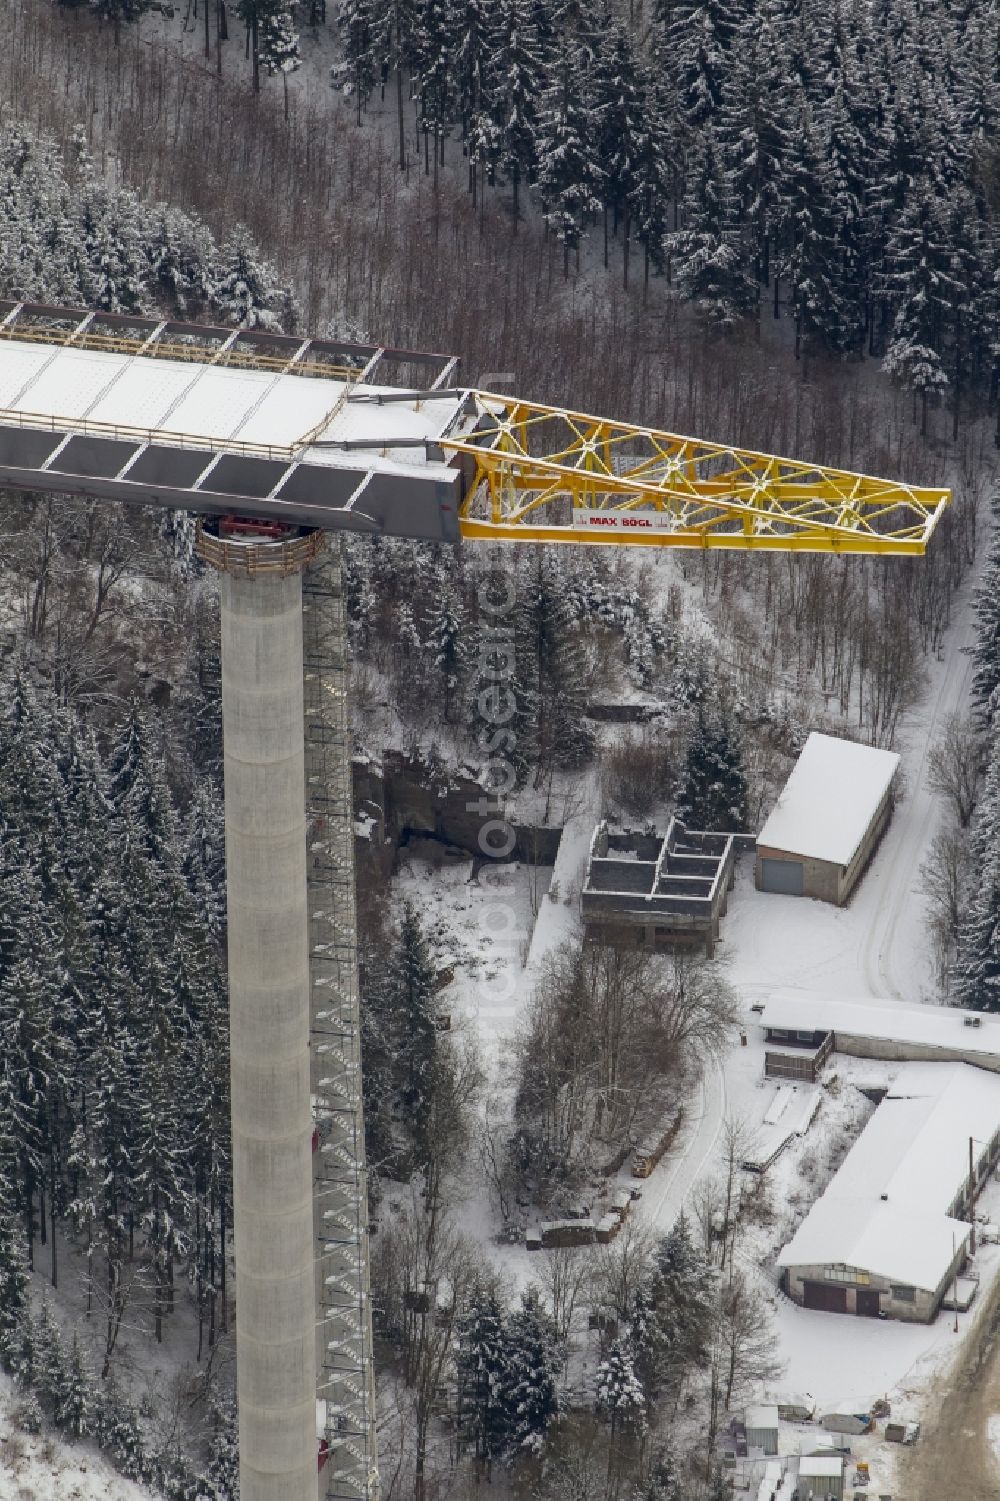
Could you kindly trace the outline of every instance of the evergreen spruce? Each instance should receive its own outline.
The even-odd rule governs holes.
[[[994,496],[991,505],[993,531],[988,555],[981,582],[975,594],[976,638],[971,652],[974,665],[972,697],[980,716],[987,725],[991,725],[1000,710],[1000,588],[1000,496]]]
[[[461,1410],[473,1444],[476,1461],[487,1468],[504,1454],[511,1440],[512,1418],[508,1396],[512,1380],[512,1353],[507,1333],[505,1309],[495,1287],[488,1283],[473,1290],[458,1329],[458,1376]]]
[[[745,828],[748,820],[747,788],[738,741],[722,719],[700,711],[688,745],[682,780],[677,794],[676,811],[678,817],[690,830],[738,831]]]
[[[654,1456],[647,1479],[636,1491],[633,1501],[684,1501],[680,1472],[672,1450],[668,1445],[661,1445]]]
[[[974,816],[971,832],[971,889],[966,893],[953,978],[953,996],[956,1003],[969,1009],[987,1012],[1000,1012],[1000,738],[994,734],[989,766],[982,794]]]
[[[716,1274],[704,1254],[693,1242],[686,1216],[682,1213],[656,1250],[650,1289],[658,1332],[657,1358],[660,1366],[654,1373],[655,1386],[668,1386],[677,1392],[687,1373],[704,1359],[715,1317]]]
[[[414,907],[408,901],[404,906],[397,943],[390,963],[386,986],[386,997],[395,1063],[404,1118],[412,1136],[415,1163],[422,1166],[430,1160],[429,1128],[433,1104],[434,1068],[437,1045],[436,1012],[434,996],[435,973],[423,928]]]
[[[552,1320],[542,1305],[537,1288],[530,1287],[522,1294],[520,1307],[507,1321],[507,1336],[510,1352],[508,1405],[510,1416],[510,1442],[515,1452],[540,1453],[548,1430],[560,1412],[558,1382],[563,1360],[563,1352]]]
[[[515,229],[519,213],[521,183],[534,177],[537,160],[538,104],[542,87],[543,67],[538,35],[530,0],[497,0],[496,21],[500,53],[494,64],[501,78],[497,93],[503,107],[499,119],[499,164],[511,182]]]
[[[710,129],[704,129],[692,146],[687,187],[683,202],[684,228],[670,235],[668,241],[679,289],[684,297],[693,302],[706,321],[717,326],[732,325],[756,306],[757,290],[741,252],[740,239],[735,218],[735,204],[724,169],[722,155]]]
[[[926,432],[928,399],[941,393],[949,383],[942,356],[944,331],[949,309],[952,277],[938,203],[926,184],[907,204],[889,241],[887,285],[895,313],[892,334],[882,368],[921,397],[921,432]]]
[[[643,1387],[637,1375],[631,1350],[625,1341],[615,1341],[597,1367],[595,1382],[595,1398],[597,1410],[611,1426],[612,1433],[624,1429],[643,1430],[646,1419],[646,1399]]]
[[[535,764],[538,778],[550,776],[553,768],[578,766],[588,759],[593,749],[593,734],[585,720],[584,661],[561,566],[547,549],[538,548],[529,561],[515,625],[517,672],[515,681],[517,752],[523,764]]]
[[[603,182],[601,169],[590,145],[594,117],[585,102],[582,81],[575,58],[568,44],[564,44],[558,78],[545,95],[538,130],[538,185],[546,224],[563,248],[563,274],[568,275],[571,251],[579,258],[579,249],[587,224],[600,211]]]
[[[78,1338],[74,1332],[64,1386],[55,1403],[53,1415],[57,1427],[74,1438],[83,1438],[91,1432],[93,1423],[93,1385],[92,1376],[81,1350]]]
[[[0,1103],[0,1367],[9,1370],[29,1311],[28,1295],[29,1279],[24,1253],[23,1234],[15,1196],[16,1149],[13,1127],[7,1102],[4,1098]]]

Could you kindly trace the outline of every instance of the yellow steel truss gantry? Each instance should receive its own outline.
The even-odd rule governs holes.
[[[469,540],[499,540],[901,555],[921,555],[952,493],[946,488],[924,488],[576,413],[491,393],[469,391],[479,418],[471,434],[446,438],[440,446],[462,456],[470,472],[461,509],[461,533]]]

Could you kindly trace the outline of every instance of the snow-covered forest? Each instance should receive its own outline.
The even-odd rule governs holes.
[[[977,557],[993,545],[978,581],[974,703],[933,746],[933,774],[947,813],[923,869],[940,999],[1000,1011],[1000,513],[988,507],[1000,364],[1000,263],[996,187],[1000,10],[946,3],[555,5],[545,0],[304,0],[200,0],[183,19],[198,47],[170,49],[135,0],[76,6],[0,0],[9,42],[0,65],[0,295],[288,329],[313,328],[459,352],[469,381],[500,371],[522,395],[956,489],[926,560],[695,557],[658,563],[547,548],[489,557],[367,539],[346,549],[357,747],[370,763],[399,752],[435,786],[484,775],[481,581],[488,567],[511,581],[518,817],[548,831],[583,806],[640,826],[676,811],[704,828],[757,828],[812,726],[890,747],[918,701]],[[178,1501],[236,1498],[218,638],[213,581],[191,557],[192,524],[42,496],[0,499],[0,1353],[17,1425],[97,1444],[125,1475]],[[631,1220],[613,1245],[540,1252],[527,1285],[507,1255],[532,1215],[562,1216],[664,1118],[694,1107],[701,1081],[735,1040],[738,1009],[723,963],[553,945],[532,975],[519,960],[519,1019],[503,1050],[441,1013],[455,961],[427,911],[397,889],[396,857],[358,843],[367,1134],[386,1501],[466,1496],[478,1482],[531,1501],[724,1501],[714,1443],[728,1410],[778,1374],[769,1309],[739,1236],[773,1223],[775,1204],[738,1194],[739,1131],[731,1127],[712,1176],[665,1234]],[[531,915],[573,900],[550,889]]]

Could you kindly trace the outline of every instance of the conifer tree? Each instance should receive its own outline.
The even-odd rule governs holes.
[[[595,1381],[595,1397],[597,1410],[611,1426],[612,1434],[624,1429],[643,1430],[646,1418],[646,1400],[642,1385],[637,1375],[631,1350],[626,1342],[620,1340],[613,1343],[598,1366]]]
[[[14,1352],[29,1311],[28,1297],[29,1279],[23,1248],[24,1244],[15,1197],[16,1171],[16,1145],[8,1101],[0,1098],[0,1367],[10,1370]]]
[[[348,66],[357,106],[357,124],[361,124],[362,114],[378,79],[382,49],[380,45],[381,36],[379,23],[384,9],[373,0],[345,0],[338,8],[338,22],[343,42],[344,58]]]
[[[451,720],[460,695],[469,656],[468,641],[469,625],[460,589],[453,575],[443,566],[434,571],[431,581],[431,595],[423,625],[425,644],[443,692],[446,720]]]
[[[579,248],[587,223],[600,210],[603,181],[599,165],[590,145],[593,118],[586,105],[576,62],[568,44],[564,41],[559,73],[545,95],[538,130],[538,186],[546,224],[563,248],[563,273],[568,276],[570,252],[575,252],[579,265]]]
[[[510,1440],[514,1451],[539,1454],[547,1431],[559,1413],[558,1378],[562,1363],[562,1352],[554,1324],[543,1306],[537,1288],[529,1287],[522,1295],[520,1308],[511,1315],[507,1323],[507,1338],[510,1352],[508,1409],[510,1414]]]
[[[302,67],[302,61],[299,49],[299,34],[295,27],[291,7],[287,0],[269,7],[262,18],[259,33],[260,60],[269,76],[279,75],[282,80],[284,114],[286,121],[289,115],[288,77]]]
[[[221,249],[219,271],[212,294],[213,307],[228,324],[278,331],[294,317],[294,309],[288,292],[277,281],[272,267],[263,258],[258,247],[245,227],[240,225],[233,230]]]
[[[647,70],[644,76],[645,130],[641,139],[632,198],[632,217],[636,236],[644,250],[644,284],[648,284],[651,269],[661,273],[666,266],[669,204],[677,174],[676,159],[679,153],[665,87],[660,79]],[[628,263],[626,258],[625,283],[627,288]]]
[[[827,176],[822,147],[809,107],[803,102],[785,159],[779,212],[781,249],[780,268],[789,285],[795,323],[796,355],[842,347],[849,318],[837,281],[837,229],[827,188]]]
[[[680,1475],[675,1457],[669,1445],[662,1445],[657,1451],[653,1459],[647,1479],[636,1491],[634,1501],[684,1501]]]
[[[980,716],[987,725],[992,725],[1000,709],[1000,592],[1000,496],[994,496],[991,505],[993,530],[988,556],[980,585],[976,592],[975,603],[977,621],[975,643],[972,649],[973,668],[972,697]]]
[[[143,242],[140,205],[134,195],[126,191],[111,190],[96,182],[86,188],[81,201],[79,278],[84,297],[89,304],[105,311],[143,313],[150,308],[144,279],[148,273],[148,259]]]
[[[508,1397],[511,1384],[512,1353],[506,1327],[506,1313],[495,1286],[486,1282],[472,1291],[458,1329],[458,1373],[461,1408],[468,1424],[477,1461],[487,1468],[507,1450],[511,1434],[511,1415]]]
[[[882,368],[921,397],[921,432],[926,433],[929,396],[940,394],[949,384],[942,356],[944,332],[953,280],[937,202],[926,183],[908,202],[889,241],[887,287],[895,312],[891,338]]]
[[[733,831],[745,828],[748,820],[747,789],[739,744],[720,716],[715,718],[700,711],[689,742],[681,784],[678,790],[676,810],[679,818],[689,829]]]
[[[142,1481],[150,1477],[151,1468],[149,1457],[136,1410],[112,1376],[98,1385],[94,1416],[94,1433],[99,1446],[113,1457],[118,1468],[126,1478]]]
[[[483,92],[484,80],[489,68],[489,47],[492,31],[491,0],[453,0],[451,30],[455,41],[453,57],[455,104],[463,141],[470,141],[474,120],[479,110]],[[476,185],[474,169],[470,163],[469,189],[473,193]]]
[[[530,0],[497,0],[497,34],[500,50],[495,65],[501,75],[497,93],[503,105],[499,120],[500,166],[512,183],[515,231],[519,212],[521,183],[533,178],[537,162],[537,110],[541,91],[543,72],[538,37]]]
[[[35,1390],[46,1409],[52,1414],[56,1412],[67,1385],[69,1368],[62,1334],[47,1300],[43,1300],[34,1330],[35,1348],[34,1379]]]
[[[435,974],[426,938],[416,910],[408,901],[404,906],[397,944],[390,963],[387,979],[386,994],[393,1040],[393,1049],[405,1119],[412,1134],[415,1158],[418,1165],[427,1163],[430,1153],[428,1133],[433,1102],[434,1072],[437,1039],[434,991]]]
[[[668,240],[679,289],[684,297],[692,301],[707,322],[721,327],[735,322],[755,308],[757,297],[756,287],[742,256],[734,213],[735,205],[727,183],[721,155],[711,130],[702,130],[693,144],[683,205],[684,228],[670,235]]]
[[[93,1381],[76,1333],[74,1333],[63,1387],[55,1402],[53,1415],[56,1426],[74,1438],[85,1437],[92,1429]]]
[[[770,282],[770,260],[782,167],[789,135],[786,101],[788,84],[779,33],[768,10],[750,10],[736,32],[725,78],[718,130],[735,210],[742,228],[745,255],[752,260],[753,274],[762,286]]]
[[[682,1213],[656,1249],[651,1291],[661,1343],[659,1351],[660,1367],[655,1376],[657,1384],[669,1384],[677,1392],[685,1376],[703,1357],[708,1344],[715,1315],[716,1274],[702,1251],[693,1243],[686,1215]]]
[[[727,0],[677,0],[672,7],[668,38],[670,68],[682,122],[689,130],[694,131],[713,121],[721,108],[729,51],[737,19]]]
[[[452,15],[445,0],[421,0],[414,12],[411,44],[413,55],[412,72],[418,99],[418,117],[424,140],[425,172],[430,171],[430,144],[433,139],[435,175],[443,152],[445,136],[455,114],[452,60]]]
[[[605,14],[597,40],[591,80],[591,104],[596,124],[596,161],[603,185],[604,215],[604,265],[608,265],[608,218],[612,216],[611,227],[616,235],[620,222],[623,228],[624,253],[627,258],[632,214],[641,182],[641,168],[646,132],[646,113],[639,69],[630,35],[623,25]]]
[[[527,762],[534,761],[539,779],[549,775],[553,768],[579,765],[591,755],[594,737],[585,720],[584,660],[560,566],[547,549],[538,548],[529,561],[515,627],[517,670],[515,685],[517,752]]]
[[[973,820],[971,835],[972,861],[971,889],[967,892],[959,934],[953,981],[953,993],[956,1003],[969,1009],[987,1012],[1000,1012],[1000,738],[994,734],[985,785]]]

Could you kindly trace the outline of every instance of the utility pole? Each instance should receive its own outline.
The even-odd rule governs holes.
[[[970,1240],[969,1244],[970,1254],[974,1255],[976,1250],[975,1208],[976,1196],[976,1182],[974,1162],[974,1139],[970,1135],[969,1142],[969,1169],[968,1192],[970,1228]]]
[[[953,1332],[959,1333],[957,1278],[957,1250],[954,1230],[952,1233],[953,1251],[953,1275],[952,1286],[954,1317]]]

